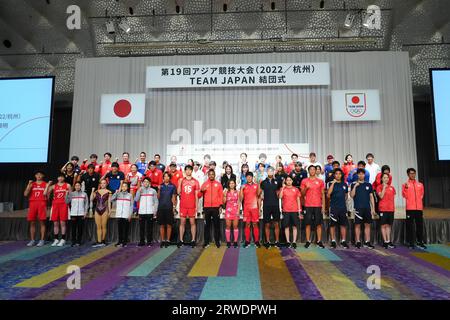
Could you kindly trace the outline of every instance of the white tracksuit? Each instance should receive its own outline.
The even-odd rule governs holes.
[[[127,192],[121,192],[115,193],[112,196],[111,201],[116,201],[116,210],[115,217],[118,218],[122,218],[129,219],[131,216],[133,209],[133,198],[131,193]]]
[[[70,216],[84,216],[87,212],[89,209],[89,202],[88,197],[86,193],[82,191],[73,191],[66,194],[66,200],[65,200],[67,204],[70,204]]]
[[[137,192],[135,197],[135,201],[140,203],[139,204],[139,215],[151,215],[156,213],[157,212],[158,204],[157,192],[152,188],[150,187],[146,188],[142,186]]]

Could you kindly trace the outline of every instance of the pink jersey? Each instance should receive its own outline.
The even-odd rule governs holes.
[[[305,198],[305,207],[321,207],[322,205],[322,196],[325,185],[323,180],[316,178],[312,179],[310,178],[306,178],[302,180],[301,187],[302,191],[305,188],[309,187],[310,188],[306,191]]]
[[[243,193],[243,204],[246,209],[252,209],[257,208],[257,198],[258,186],[255,182],[250,184],[246,184],[242,187]]]
[[[54,186],[53,193],[54,195],[52,204],[53,203],[65,203],[66,190],[67,192],[68,190],[67,182],[62,185],[57,184],[55,185]]]
[[[181,181],[180,203],[180,208],[187,209],[192,209],[196,207],[196,202],[195,191],[199,191],[200,187],[198,182],[195,178],[189,179],[183,178]]]
[[[238,191],[234,190],[235,191],[231,190],[227,192],[226,197],[226,217],[230,218],[235,217],[238,215]]]

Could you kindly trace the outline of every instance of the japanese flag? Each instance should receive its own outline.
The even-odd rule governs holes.
[[[141,124],[145,123],[145,94],[103,94],[101,97],[101,103],[100,124]]]

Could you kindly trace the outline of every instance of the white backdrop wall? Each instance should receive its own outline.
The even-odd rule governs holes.
[[[352,153],[356,161],[364,158],[367,152],[374,152],[378,164],[389,164],[394,174],[394,185],[398,190],[405,178],[405,168],[417,166],[412,90],[408,52],[399,52],[319,53],[290,53],[148,57],[79,59],[76,64],[75,88],[72,121],[70,152],[83,158],[94,152],[100,156],[107,151],[120,158],[123,151],[131,152],[131,159],[135,159],[141,151],[146,151],[149,156],[159,152],[166,159],[166,145],[175,143],[169,137],[176,128],[187,128],[194,136],[194,120],[203,121],[203,130],[216,127],[225,135],[225,130],[238,128],[273,129],[279,129],[279,143],[309,143],[312,151],[316,152],[321,163],[329,152],[342,162],[345,153]],[[162,65],[257,63],[278,63],[299,62],[329,62],[331,70],[331,85],[326,87],[248,88],[210,88],[145,90],[145,74],[147,66]],[[331,101],[330,90],[341,90],[346,89],[380,89],[381,121],[344,123],[331,121]],[[100,125],[100,98],[102,93],[140,93],[147,92],[145,125]],[[403,203],[398,196],[398,204]]]

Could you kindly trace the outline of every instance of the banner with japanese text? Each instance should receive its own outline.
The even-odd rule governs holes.
[[[147,67],[146,81],[146,88],[186,88],[209,87],[258,87],[265,86],[269,87],[276,86],[326,86],[330,84],[330,68],[329,63],[274,63],[272,64],[235,64],[213,65],[191,65],[169,66],[151,66]]]

